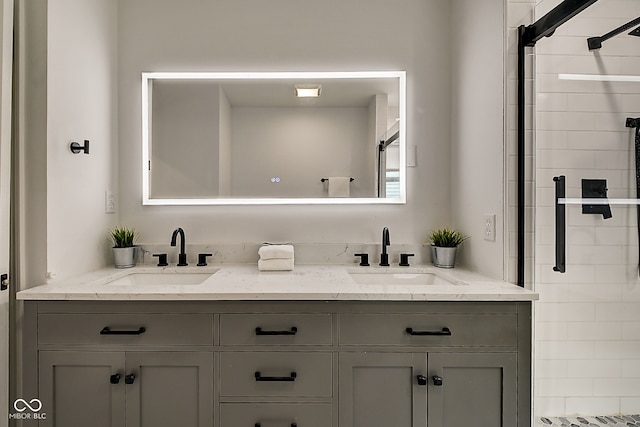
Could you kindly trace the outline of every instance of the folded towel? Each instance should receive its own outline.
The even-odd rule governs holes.
[[[329,177],[328,190],[328,197],[350,197],[350,187],[351,177]]]
[[[268,245],[264,245],[260,247],[258,252],[260,259],[264,260],[277,259],[294,259],[294,248],[292,245],[280,244],[270,244]]]
[[[294,269],[294,258],[288,259],[270,259],[264,260],[262,259],[258,260],[258,270],[263,271],[290,271]]]

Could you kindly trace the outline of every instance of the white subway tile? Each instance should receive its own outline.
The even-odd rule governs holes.
[[[568,111],[574,111],[573,109],[569,110],[568,107],[568,98],[567,94],[563,93],[559,93],[538,93],[536,97],[536,107],[538,112],[556,112],[560,111],[564,112]],[[584,110],[574,110],[577,111],[584,111]],[[588,111],[592,110],[585,110]]]
[[[619,400],[621,401],[621,406],[620,413],[627,414],[640,414],[640,397],[623,397]]]
[[[617,378],[621,377],[622,371],[622,361],[615,359],[609,360],[571,360],[567,362],[567,366],[566,377],[585,378]]]
[[[640,390],[640,378],[612,378],[608,379],[600,378],[595,378],[593,381],[593,392],[595,396],[624,396],[637,397]]]
[[[640,341],[640,321],[635,322],[622,322],[622,339],[629,340],[635,340]],[[638,354],[638,359],[640,359],[640,354]],[[638,364],[640,370],[640,361]],[[640,306],[638,309],[640,310]]]
[[[616,414],[620,413],[620,398],[614,397],[567,397],[566,402],[566,411],[565,415],[570,416],[596,416],[606,414]]]
[[[570,322],[568,325],[567,335],[569,340],[590,340],[599,342],[603,341],[622,340],[622,322]]]
[[[546,130],[567,130],[571,131],[576,130],[602,130],[596,126],[595,115],[600,113],[582,112],[538,112],[536,120],[537,129]],[[589,167],[587,166],[579,166],[582,167]],[[566,158],[567,156],[561,156]]]
[[[568,149],[583,149],[606,150],[629,150],[629,145],[627,139],[620,131],[613,132],[607,131],[573,131],[567,133],[567,140],[566,144]]]
[[[633,322],[640,321],[640,310],[636,302],[625,302],[621,303],[600,303],[595,306],[595,319],[601,321],[629,321]]]
[[[537,416],[548,416],[546,417],[562,415],[566,414],[565,407],[565,397],[544,397],[538,396],[535,392],[536,396],[534,399],[534,414]]]
[[[536,352],[539,359],[566,359],[570,360],[575,359],[583,359],[594,358],[596,343],[589,341],[575,341],[575,342],[563,340],[564,341],[541,341],[536,344]]]
[[[640,353],[640,341],[632,341],[628,340],[626,341],[610,341],[599,343],[594,345],[594,357],[598,359],[632,359],[637,360]]]
[[[624,111],[622,108],[622,95],[618,94],[578,93],[573,93],[571,94],[566,94],[566,101],[565,106],[567,111],[586,112],[606,112],[608,113],[613,111],[617,112]]]
[[[536,313],[536,317],[537,321],[552,321],[556,322],[561,321],[593,321],[595,318],[595,304],[591,303],[579,303],[564,302],[560,303],[545,303],[538,306]]]
[[[535,378],[551,378],[568,377],[568,360],[540,359],[535,362]]]
[[[553,397],[578,396],[593,396],[593,379],[575,378],[562,378],[550,379],[544,378],[536,380],[536,396]]]
[[[591,264],[595,265],[608,264],[620,264],[623,257],[623,248],[618,246],[579,246],[569,245],[567,252],[567,263],[580,264]]]
[[[640,356],[636,359],[622,360],[622,377],[631,378],[640,378]],[[640,393],[639,396],[640,398]]]
[[[539,342],[540,341],[562,341],[567,340],[568,335],[567,332],[568,326],[567,322],[547,322],[537,320],[535,327],[535,340]]]

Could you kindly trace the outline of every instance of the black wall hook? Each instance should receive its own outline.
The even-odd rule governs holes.
[[[75,154],[82,152],[86,153],[84,154],[89,154],[89,140],[84,140],[84,145],[81,145],[77,142],[71,142],[70,147],[71,152]]]

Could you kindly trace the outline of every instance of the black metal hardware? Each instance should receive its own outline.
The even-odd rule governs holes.
[[[390,266],[388,258],[387,248],[390,244],[390,242],[389,231],[387,227],[384,227],[382,231],[382,244],[381,242],[382,252],[380,257],[380,261],[379,265],[382,266]]]
[[[451,330],[447,327],[443,327],[440,331],[414,331],[412,327],[407,327],[405,330],[406,333],[413,336],[451,336],[452,334]]]
[[[555,236],[556,244],[555,262],[556,264],[553,268],[554,271],[564,273],[566,270],[566,255],[565,251],[566,239],[566,208],[565,204],[558,203],[560,198],[565,198],[565,176],[561,175],[553,178],[555,185],[555,217],[556,221]]]
[[[140,335],[146,332],[146,328],[144,327],[139,327],[138,329],[134,330],[111,330],[111,328],[107,326],[100,331],[101,336],[102,335]]]
[[[0,291],[3,291],[8,289],[9,282],[8,275],[9,274],[4,274],[0,275]]]
[[[254,427],[261,427],[261,423],[256,423],[255,422]],[[290,427],[297,427],[297,424],[296,423],[292,423],[291,422]]]
[[[535,46],[536,42],[542,38],[551,36],[557,28],[594,3],[598,0],[565,0],[533,24],[529,25],[526,29],[524,35],[524,46],[531,47]]]
[[[361,258],[359,265],[362,266],[370,266],[368,259],[368,254],[366,253],[358,253],[353,255]]]
[[[125,384],[129,384],[127,385],[133,384],[136,378],[135,374],[132,373],[125,376]]]
[[[114,374],[110,376],[110,383],[113,384],[118,384],[121,378],[121,375],[119,374]]]
[[[327,178],[321,178],[321,182],[323,182],[323,183],[328,181],[331,179]],[[352,176],[350,179],[350,182],[353,182],[355,180]]]
[[[197,266],[206,266],[207,264],[207,257],[213,256],[213,254],[209,253],[202,253],[198,254],[198,261]]]
[[[602,36],[598,37],[591,37],[587,39],[587,42],[589,50],[599,49],[602,47],[602,43],[607,40],[625,31],[634,27],[640,23],[640,17],[639,17],[609,32]],[[629,33],[631,35],[637,35],[632,33],[639,30],[636,29]]]
[[[604,179],[582,179],[582,198],[600,198],[607,199],[607,181]],[[582,204],[582,214],[602,214],[604,220],[612,217],[611,209],[609,204]]]
[[[636,198],[640,198],[640,118],[627,118],[624,126],[631,128],[635,128],[635,156],[636,178]],[[637,205],[637,228],[639,247],[640,245],[640,205]],[[640,257],[639,259],[638,265],[639,267],[638,271],[640,275]]]
[[[428,381],[426,376],[422,375],[417,375],[417,379],[418,385],[424,386],[428,384],[427,383]]]
[[[284,377],[262,376],[260,372],[256,371],[254,375],[256,381],[269,382],[294,382],[297,377],[297,373],[295,372],[291,372],[289,377]]]
[[[186,260],[187,258],[185,250],[185,234],[183,229],[179,227],[173,231],[170,244],[173,247],[175,247],[177,242],[176,241],[178,234],[181,238],[180,251],[178,257],[178,262],[177,266],[187,266],[188,264]]]
[[[260,336],[286,335],[291,336],[296,334],[298,330],[297,327],[291,327],[290,330],[274,331],[266,331],[261,329],[263,328],[259,327],[255,327],[255,335]]]
[[[443,381],[442,377],[435,375],[431,378],[433,379],[433,384],[436,386],[441,386],[443,385]]]
[[[70,145],[70,149],[72,153],[77,154],[81,152],[84,152],[84,154],[89,154],[89,140],[84,140],[84,145],[81,145],[77,142],[71,142]]]
[[[399,266],[409,266],[409,257],[411,257],[415,255],[415,254],[400,253],[400,261]]]
[[[526,162],[525,139],[526,135],[525,122],[526,115],[525,68],[525,47],[532,47],[543,37],[552,35],[555,29],[594,3],[598,0],[565,0],[536,22],[528,26],[522,25],[518,27],[517,93],[517,275],[516,282],[518,286],[524,287],[525,275],[525,173]]]
[[[158,262],[157,266],[168,266],[167,255],[166,253],[159,253],[157,254],[153,254],[154,257],[158,257]]]

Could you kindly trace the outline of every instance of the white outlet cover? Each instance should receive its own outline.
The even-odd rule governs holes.
[[[489,241],[496,241],[496,218],[495,214],[488,214],[483,216],[483,236],[484,240]]]

